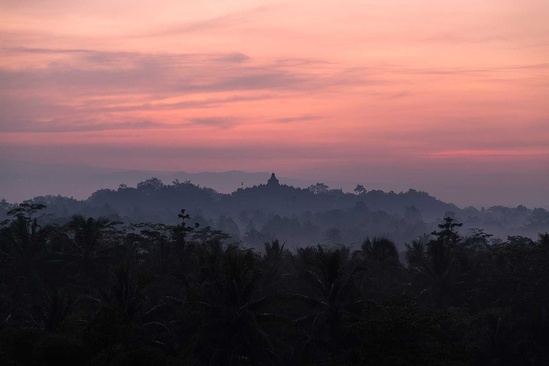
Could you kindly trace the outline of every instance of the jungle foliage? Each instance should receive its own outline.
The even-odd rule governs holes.
[[[468,236],[460,235],[461,223],[448,216],[431,232],[405,244],[401,254],[396,243],[385,237],[366,237],[358,250],[344,245],[316,245],[290,250],[279,240],[265,241],[262,250],[247,248],[222,231],[196,223],[184,209],[178,215],[178,224],[150,223],[123,224],[104,217],[72,216],[65,224],[42,224],[44,205],[25,203],[10,210],[0,229],[0,364],[7,365],[360,365],[540,365],[549,364],[549,233],[540,234],[535,240],[520,236],[508,237],[506,241],[492,242],[488,233],[478,229]]]

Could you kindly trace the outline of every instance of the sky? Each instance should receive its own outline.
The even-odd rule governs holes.
[[[371,1],[181,0],[24,0],[0,0],[0,159],[14,161],[162,171],[273,171],[282,176],[315,181],[330,180],[362,184],[368,189],[422,189],[456,205],[519,205],[549,207],[549,2],[545,0],[375,0]]]

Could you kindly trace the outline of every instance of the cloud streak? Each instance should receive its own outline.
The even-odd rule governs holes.
[[[287,60],[264,63],[258,63],[245,54],[237,52],[222,54],[153,54],[130,52],[110,52],[79,49],[14,48],[1,50],[3,54],[31,57],[36,55],[61,56],[41,67],[0,68],[1,93],[6,96],[2,106],[4,117],[0,123],[0,129],[6,132],[50,132],[104,130],[127,128],[170,128],[171,124],[162,121],[162,113],[185,111],[192,116],[186,119],[193,124],[223,128],[235,127],[235,116],[219,118],[215,110],[221,106],[256,103],[314,94],[354,83],[358,85],[363,82],[357,75],[357,69],[349,73],[327,69],[321,61],[300,59],[297,64]],[[211,116],[197,115],[199,110],[211,109]],[[282,117],[274,120],[281,123],[288,123],[293,121]],[[310,73],[320,64],[321,72]],[[305,115],[301,120],[311,118]],[[304,63],[308,69],[303,70]]]
[[[77,49],[4,49],[2,53],[45,54],[57,54],[66,55],[65,59],[51,62],[44,67],[12,70],[0,69],[0,78],[3,82],[3,89],[27,89],[42,85],[54,85],[60,88],[72,88],[83,94],[89,94],[103,90],[112,91],[137,90],[141,92],[209,92],[276,89],[295,90],[313,90],[329,80],[329,72],[322,75],[312,75],[286,65],[270,64],[249,64],[250,57],[241,53],[217,54],[153,54],[118,52],[107,52]]]

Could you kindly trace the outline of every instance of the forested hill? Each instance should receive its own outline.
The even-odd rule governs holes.
[[[433,230],[443,217],[452,216],[465,224],[464,231],[474,228],[480,228],[504,239],[509,235],[534,236],[548,228],[549,214],[545,209],[530,210],[522,206],[516,208],[494,207],[482,211],[472,207],[461,209],[454,205],[440,201],[427,193],[414,190],[399,193],[376,190],[369,191],[360,186],[352,193],[345,193],[321,183],[303,189],[280,184],[275,178],[267,183],[247,188],[242,188],[230,194],[221,194],[212,189],[185,182],[174,181],[169,185],[156,178],[151,178],[132,187],[122,185],[117,189],[102,189],[95,192],[87,199],[82,201],[60,196],[35,197],[27,202],[47,205],[45,219],[62,224],[75,214],[94,217],[103,216],[128,223],[137,222],[159,222],[172,225],[177,222],[177,215],[183,207],[201,226],[208,226],[228,232],[233,239],[255,247],[268,240],[279,239],[287,242],[292,247],[317,243],[334,244],[358,244],[368,236],[387,236],[401,245]],[[3,201],[0,214],[4,215],[12,206]]]

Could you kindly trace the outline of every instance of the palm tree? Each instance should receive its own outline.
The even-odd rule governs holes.
[[[230,244],[225,249],[222,243],[210,241],[191,246],[193,251],[190,255],[196,259],[197,269],[178,274],[185,287],[183,298],[167,297],[157,306],[147,313],[145,317],[150,321],[146,325],[158,334],[157,340],[175,351],[181,351],[189,357],[195,357],[211,365],[235,365],[244,364],[277,365],[281,363],[277,350],[283,346],[268,330],[271,322],[280,323],[284,317],[271,313],[272,305],[281,297],[277,294],[262,294],[259,287],[261,278],[260,264],[261,258],[251,250],[242,249]]]
[[[259,296],[258,286],[261,275],[259,268],[260,258],[250,250],[246,250],[230,245],[221,253],[216,246],[212,251],[206,246],[201,246],[199,255],[202,275],[194,298],[188,298],[188,306],[199,321],[191,343],[196,353],[211,364],[240,364],[253,363],[267,365],[275,365],[281,362],[275,348],[280,344],[265,330],[265,324],[270,321],[280,321],[280,317],[265,310],[276,300],[276,295]]]
[[[166,275],[172,261],[173,243],[170,239],[173,227],[164,224],[156,223],[141,223],[139,224],[134,224],[129,227],[132,232],[127,234],[125,240],[125,246],[133,246],[134,261],[141,263],[142,262],[152,267],[150,271],[157,272],[161,275]],[[139,229],[139,233],[135,232]]]
[[[12,264],[19,264],[21,268],[24,272],[35,269],[34,261],[41,255],[45,254],[47,247],[48,235],[53,227],[49,226],[43,227],[38,224],[37,218],[33,217],[36,212],[45,208],[45,205],[35,205],[23,204],[7,213],[13,217],[11,222],[0,230],[1,248],[3,255],[7,257]]]
[[[423,266],[427,260],[427,251],[426,244],[428,241],[428,236],[424,236],[414,240],[409,244],[407,243],[405,244],[406,248],[406,258],[409,268],[415,271],[420,271],[422,266]]]
[[[379,238],[375,237],[373,239],[367,238],[363,243],[361,247],[363,256],[376,262],[383,267],[389,266],[391,267],[398,263],[398,253],[396,249],[395,243],[388,239],[383,237]]]
[[[106,263],[112,258],[109,254],[113,247],[106,246],[106,240],[117,240],[116,231],[115,226],[120,222],[112,221],[104,217],[100,217],[96,219],[91,217],[87,218],[81,215],[74,215],[66,225],[66,228],[72,241],[73,253],[65,253],[60,257],[66,260],[66,265],[62,273],[82,273],[89,281],[93,275],[97,281],[98,280],[96,271],[99,265]]]
[[[471,270],[473,265],[466,250],[461,245],[462,240],[456,228],[462,226],[461,222],[456,224],[452,218],[446,217],[443,224],[437,226],[442,230],[431,232],[436,237],[426,243],[422,240],[416,240],[410,244],[406,244],[407,248],[406,256],[408,260],[409,268],[413,273],[419,275],[419,280],[427,287],[422,289],[420,295],[430,295],[437,306],[445,307],[454,302],[462,302],[463,300],[460,296],[459,285],[463,283],[464,276]]]
[[[541,233],[537,236],[539,237],[538,242],[539,245],[544,248],[549,249],[549,233],[547,232],[543,233]]]
[[[285,244],[281,244],[278,240],[272,240],[274,241],[264,243],[265,252],[261,259],[261,265],[263,270],[262,277],[264,290],[277,291],[288,290],[288,279],[291,273],[292,269],[293,254],[285,248]]]
[[[357,297],[353,290],[354,286],[355,275],[359,269],[354,262],[350,260],[350,250],[344,246],[337,249],[329,249],[319,246],[299,249],[296,263],[300,271],[300,276],[311,291],[300,294],[295,294],[294,298],[304,302],[312,311],[308,314],[295,320],[295,324],[307,324],[311,326],[299,356],[302,361],[309,360],[313,361],[328,351],[332,351],[345,344],[341,327],[341,317],[344,311],[354,304]]]
[[[399,288],[400,281],[398,281],[401,268],[395,243],[386,238],[379,238],[375,237],[372,239],[368,238],[362,243],[361,250],[354,252],[353,257],[359,261],[364,269],[364,274],[361,279],[362,291],[366,294],[368,298],[372,297],[376,298],[382,295],[387,295],[393,290]]]
[[[39,326],[31,315],[32,308],[41,306],[46,290],[44,284],[46,278],[43,274],[43,264],[46,257],[50,235],[54,229],[51,225],[43,226],[39,225],[35,213],[46,207],[40,204],[22,204],[7,213],[14,218],[10,221],[6,221],[0,231],[0,254],[1,262],[0,282],[5,284],[3,290],[7,291],[12,301],[10,306],[2,310],[2,320],[8,319],[12,322],[19,320],[29,326]]]
[[[112,273],[112,277],[109,291],[102,291],[102,302],[111,307],[115,307],[122,311],[127,315],[129,319],[133,319],[136,314],[140,309],[146,300],[145,292],[147,281],[134,270],[128,261],[117,266]]]

